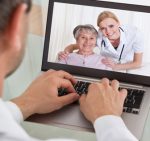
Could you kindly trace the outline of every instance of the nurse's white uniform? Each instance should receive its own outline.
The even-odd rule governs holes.
[[[106,57],[110,57],[114,59],[115,62],[124,63],[128,62],[133,61],[134,53],[143,53],[144,47],[142,36],[141,32],[135,27],[133,26],[121,26],[120,29],[121,36],[120,37],[120,43],[117,49],[114,49],[114,48],[107,37],[104,37],[100,31],[99,32],[97,41],[97,45],[99,49],[100,54]],[[96,48],[96,52],[98,52],[97,50]],[[120,60],[119,62],[119,58],[121,58]],[[124,45],[124,50],[123,48]],[[122,56],[121,54],[122,51]]]

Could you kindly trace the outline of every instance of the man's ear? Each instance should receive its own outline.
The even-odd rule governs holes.
[[[23,21],[24,23],[24,17],[27,7],[27,5],[26,4],[22,4],[18,6],[13,13],[10,19],[7,27],[5,31],[6,38],[7,38],[10,43],[12,47],[17,47],[19,49],[21,46],[21,38],[24,26]]]

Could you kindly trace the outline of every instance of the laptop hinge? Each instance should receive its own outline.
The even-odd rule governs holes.
[[[100,82],[101,80],[102,79],[88,77],[83,76],[83,77],[75,75],[74,76],[75,78],[80,81],[91,82]],[[120,86],[122,87],[129,88],[134,88],[137,89],[135,88],[141,89],[145,88],[141,85],[133,84],[122,82],[120,82]]]

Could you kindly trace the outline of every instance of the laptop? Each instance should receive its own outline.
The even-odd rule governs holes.
[[[84,82],[89,84],[94,81],[98,81],[105,76],[111,80],[116,79],[121,82],[121,87],[128,89],[128,98],[125,102],[122,117],[126,125],[131,132],[140,140],[148,114],[150,105],[150,57],[148,53],[146,53],[150,51],[150,43],[148,33],[145,31],[150,31],[150,19],[149,21],[150,13],[150,7],[146,6],[110,2],[91,0],[49,0],[49,4],[47,20],[45,40],[43,55],[42,67],[42,71],[46,71],[50,69],[61,70],[67,71],[73,75],[78,79],[79,83]],[[126,24],[133,25],[137,27],[142,31],[143,35],[144,44],[143,63],[141,68],[137,69],[125,70],[121,72],[102,69],[98,69],[79,66],[70,65],[57,63],[58,55],[59,52],[64,50],[67,45],[75,43],[75,40],[72,33],[75,26],[82,24],[92,24],[97,30],[98,28],[96,23],[99,13],[103,11],[110,11],[115,13],[120,20],[121,24]],[[81,112],[80,112],[78,103],[74,103],[67,106],[62,109],[49,114],[41,115],[37,115],[31,116],[28,120],[40,123],[48,124],[71,129],[86,131],[90,131],[94,132],[92,124],[86,120]],[[135,100],[139,101],[135,107],[130,106],[131,103],[135,103]],[[131,95],[134,93],[134,96]],[[129,102],[129,105],[126,104]],[[137,95],[137,99],[135,98]]]

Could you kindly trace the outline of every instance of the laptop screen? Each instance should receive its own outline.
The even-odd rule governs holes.
[[[150,54],[149,56],[150,48],[150,39],[149,41],[150,33],[150,25],[150,7],[137,5],[125,4],[92,0],[84,0],[80,1],[74,0],[50,0],[49,5],[47,22],[45,40],[43,56],[42,69],[45,71],[49,69],[63,70],[67,71],[72,74],[80,76],[85,76],[98,78],[107,77],[110,79],[117,79],[121,81],[140,84],[150,85]],[[66,49],[68,54],[64,57],[59,57],[58,54]]]

